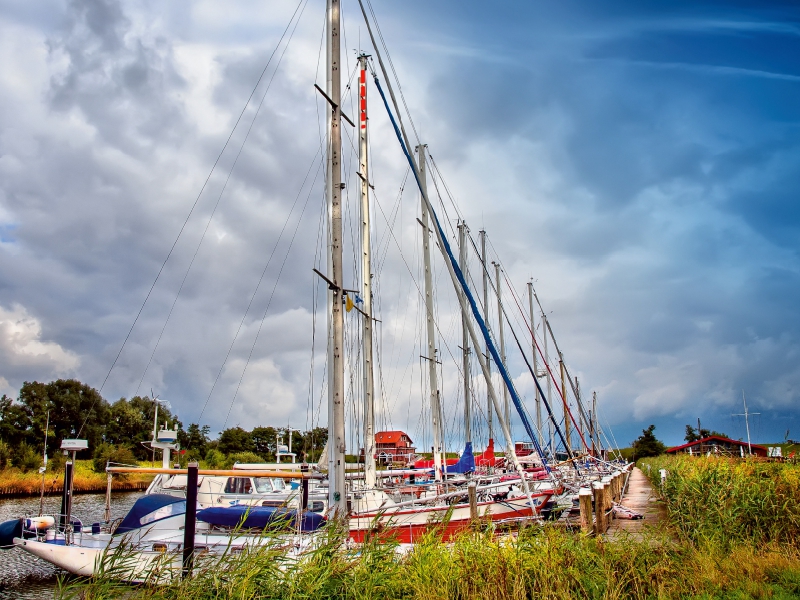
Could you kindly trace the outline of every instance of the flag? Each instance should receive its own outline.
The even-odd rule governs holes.
[[[352,300],[349,295],[346,295],[345,306],[347,312],[349,312],[353,309],[354,305],[353,301]]]

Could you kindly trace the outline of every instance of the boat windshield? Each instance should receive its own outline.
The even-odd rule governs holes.
[[[286,488],[283,480],[278,478],[261,477],[254,478],[257,493],[267,493],[275,491],[281,491]]]

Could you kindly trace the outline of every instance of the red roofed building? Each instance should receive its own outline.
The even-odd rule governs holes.
[[[385,431],[376,433],[375,437],[376,447],[376,457],[378,462],[388,463],[397,462],[408,463],[415,454],[416,450],[410,437],[404,431]]]
[[[710,452],[713,455],[734,456],[736,457],[749,455],[748,443],[719,436],[710,436],[705,438],[667,449],[666,452],[672,454],[680,453],[706,455]],[[768,456],[768,451],[766,447],[755,444],[750,444],[753,455],[764,457]]]

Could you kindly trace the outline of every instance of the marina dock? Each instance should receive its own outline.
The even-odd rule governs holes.
[[[644,529],[656,526],[666,517],[666,509],[657,492],[653,487],[650,481],[638,467],[634,467],[630,475],[621,501],[622,505],[644,515],[643,519],[630,520],[624,519],[613,519],[605,535],[610,539],[628,534],[636,536],[641,533]]]

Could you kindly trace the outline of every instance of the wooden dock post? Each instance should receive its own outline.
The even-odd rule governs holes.
[[[468,495],[470,511],[470,516],[474,527],[478,524],[479,516],[477,504],[477,492],[476,485],[477,485],[475,481],[470,481],[468,485]]]
[[[605,515],[605,524],[606,530],[610,527],[613,516],[613,512],[611,511],[613,504],[613,476],[606,476],[602,478],[603,485],[603,508]]]
[[[587,534],[591,532],[593,528],[592,503],[592,490],[585,488],[581,488],[579,492],[580,524],[582,532]]]
[[[594,502],[594,511],[595,513],[594,528],[595,535],[598,536],[605,532],[605,520],[604,501],[603,484],[600,482],[594,482],[592,485],[592,491]]]

